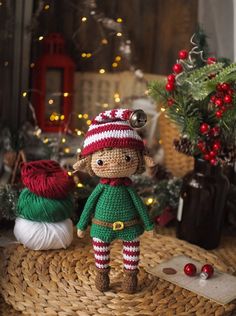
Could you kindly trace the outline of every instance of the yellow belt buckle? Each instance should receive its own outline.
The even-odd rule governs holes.
[[[113,229],[114,231],[119,230],[123,230],[124,228],[124,223],[120,221],[116,221],[118,222],[114,222],[113,225]]]

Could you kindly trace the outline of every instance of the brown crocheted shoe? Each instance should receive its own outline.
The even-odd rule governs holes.
[[[124,269],[124,277],[123,281],[122,288],[125,293],[127,293],[131,294],[136,292],[137,288],[138,280],[137,275],[139,271],[138,269],[132,270],[128,270]]]
[[[109,286],[110,282],[109,275],[110,267],[109,267],[105,269],[101,269],[97,268],[96,267],[97,273],[95,280],[95,285],[98,290],[102,292],[109,290]]]

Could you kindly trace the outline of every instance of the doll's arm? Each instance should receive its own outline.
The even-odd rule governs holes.
[[[134,204],[138,212],[140,217],[144,224],[145,230],[147,230],[148,231],[153,229],[154,227],[154,225],[149,216],[148,213],[147,209],[145,205],[141,199],[132,187],[128,187],[128,190]]]
[[[84,209],[82,213],[79,221],[76,226],[78,231],[85,231],[89,223],[91,216],[94,212],[96,207],[96,204],[102,191],[103,191],[103,186],[100,184],[98,184],[89,197],[85,205]],[[80,237],[82,237],[81,235]]]

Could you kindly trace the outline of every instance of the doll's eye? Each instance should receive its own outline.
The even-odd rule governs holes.
[[[99,159],[96,161],[97,165],[102,166],[103,165],[103,161],[100,159]]]
[[[131,161],[131,157],[129,155],[125,155],[125,160],[126,162],[130,162]]]

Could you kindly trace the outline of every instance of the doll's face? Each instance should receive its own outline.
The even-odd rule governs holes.
[[[118,148],[107,148],[103,150],[96,152],[92,154],[91,167],[93,171],[98,177],[111,178],[115,178],[128,177],[134,174],[137,170],[139,163],[139,158],[136,149]]]

